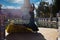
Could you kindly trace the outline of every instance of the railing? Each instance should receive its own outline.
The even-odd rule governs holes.
[[[50,19],[51,18],[37,18],[39,19],[35,19],[37,26],[41,27],[45,27],[56,28],[58,27],[58,23],[56,18],[52,18],[52,22]],[[15,24],[25,24],[23,23],[28,24],[29,22],[29,20],[22,19],[18,18],[20,19],[13,19]]]
[[[50,19],[51,18],[39,18],[38,22],[37,20],[37,25],[40,27],[45,27],[56,28],[58,27],[58,23],[56,18],[52,18],[52,22]]]

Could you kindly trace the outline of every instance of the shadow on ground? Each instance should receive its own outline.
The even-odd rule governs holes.
[[[45,40],[44,36],[40,33],[12,33],[8,35],[7,34],[6,39],[9,40]]]

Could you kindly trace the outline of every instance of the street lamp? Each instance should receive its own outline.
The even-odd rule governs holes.
[[[2,6],[0,3],[0,11]]]
[[[2,5],[0,3],[0,15],[1,13],[1,9]]]

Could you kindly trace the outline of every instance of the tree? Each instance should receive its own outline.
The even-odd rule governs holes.
[[[60,0],[54,0],[53,5],[52,3],[52,8],[50,3],[50,6],[48,2],[43,2],[45,1],[41,2],[40,3],[37,10],[36,9],[37,13],[37,16],[40,17],[50,17],[50,14],[52,14],[52,17],[56,17],[56,13],[59,12],[60,8],[60,4],[59,6],[60,3]],[[45,7],[45,5],[46,5],[46,6]]]
[[[50,13],[49,8],[49,3],[48,2],[44,2],[44,1],[40,3],[37,10],[36,9],[37,13],[37,16],[40,17],[49,17],[49,11]]]
[[[57,11],[56,9],[57,13],[60,9],[60,0],[55,0],[55,4]]]
[[[53,17],[56,17],[56,13],[59,12],[60,8],[60,7],[59,3],[60,5],[60,0],[54,0],[54,5],[53,3],[52,9]]]

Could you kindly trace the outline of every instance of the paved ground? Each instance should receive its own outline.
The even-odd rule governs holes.
[[[59,35],[58,36],[60,39],[60,26],[58,30],[59,34],[58,32]]]
[[[9,40],[57,40],[58,34],[57,29],[45,28],[39,28],[39,29],[38,33],[14,33],[7,35],[6,39]]]
[[[58,40],[60,40],[60,28],[59,26],[58,33]]]
[[[47,28],[38,28],[41,29],[39,31],[43,36],[44,34],[45,39],[48,40],[57,40],[58,34],[58,30],[57,29]]]

